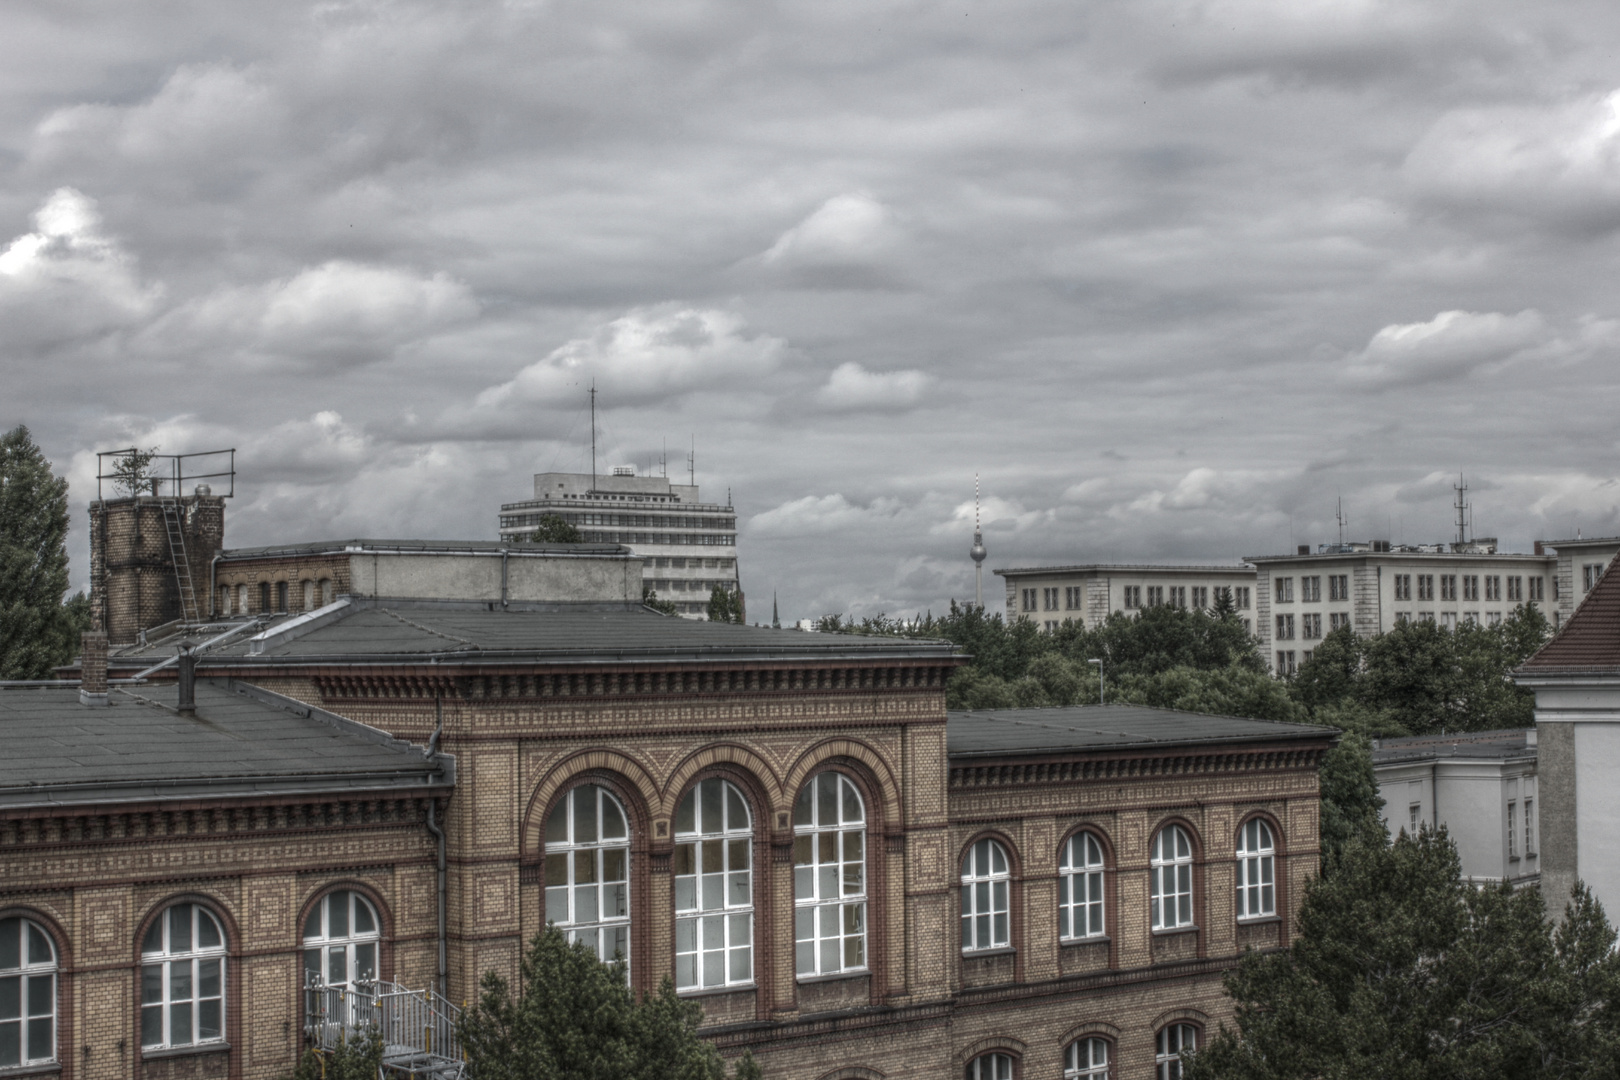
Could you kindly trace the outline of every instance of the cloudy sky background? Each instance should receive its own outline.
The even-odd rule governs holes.
[[[1616,456],[1620,361],[1620,9],[1611,2],[1305,0],[716,3],[712,2],[10,3],[0,15],[0,426],[25,422],[73,486],[75,584],[83,584],[95,450],[139,443],[172,452],[237,446],[240,475],[226,535],[232,546],[348,535],[494,538],[498,503],[527,496],[533,471],[589,468],[585,387],[599,386],[601,461],[649,467],[667,442],[673,475],[694,435],[704,495],[737,504],[744,583],[757,618],[778,590],[785,619],[834,611],[910,613],[971,595],[972,475],[982,474],[989,567],[1091,561],[1227,560],[1335,538],[1339,496],[1355,538],[1448,539],[1454,474],[1469,474],[1477,531],[1522,551],[1536,538],[1620,533]]]

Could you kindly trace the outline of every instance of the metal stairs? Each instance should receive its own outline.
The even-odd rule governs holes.
[[[193,624],[200,622],[201,618],[193,585],[189,562],[186,556],[184,537],[184,522],[185,508],[178,499],[164,498],[162,505],[171,560],[174,568],[181,611],[180,616],[182,623]]]
[[[312,977],[305,987],[305,1036],[310,1047],[327,1052],[356,1037],[368,1037],[373,1029],[382,1035],[383,1053],[378,1080],[462,1080],[466,1068],[456,1031],[460,1010],[433,991],[416,991],[385,980],[358,982],[345,986],[328,986]]]

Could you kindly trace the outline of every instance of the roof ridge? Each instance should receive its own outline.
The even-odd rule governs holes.
[[[1542,646],[1519,670],[1528,673],[1544,670],[1577,668],[1584,669],[1620,668],[1620,573],[1613,572],[1615,562],[1612,558],[1601,575],[1551,641]]]

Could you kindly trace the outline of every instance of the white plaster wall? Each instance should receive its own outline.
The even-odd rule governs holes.
[[[351,582],[358,595],[443,599],[501,600],[501,558],[497,555],[414,554],[384,553],[358,553],[351,556]],[[507,561],[507,598],[514,601],[603,602],[639,601],[641,594],[641,563],[640,559],[511,557]]]
[[[1620,723],[1588,722],[1574,725],[1577,862],[1579,877],[1591,887],[1607,912],[1620,912]]]

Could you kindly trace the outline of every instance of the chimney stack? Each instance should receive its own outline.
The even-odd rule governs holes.
[[[177,712],[186,715],[195,714],[196,655],[193,650],[195,645],[189,641],[184,641],[180,645],[177,667],[178,675],[178,695]]]
[[[87,706],[105,706],[109,705],[108,690],[108,636],[103,630],[92,630],[81,635],[81,678],[80,703]]]

